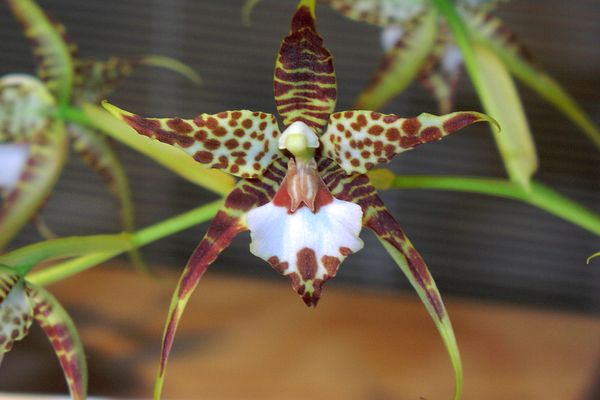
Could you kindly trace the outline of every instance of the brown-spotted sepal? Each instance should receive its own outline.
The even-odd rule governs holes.
[[[361,229],[362,211],[358,205],[334,198],[317,171],[314,159],[307,162],[300,160],[296,163],[292,158],[288,165],[288,170],[285,178],[271,202],[248,212],[246,219],[252,238],[250,252],[267,261],[280,273],[289,277],[295,290],[299,293],[308,306],[316,306],[321,295],[323,283],[335,275],[340,264],[348,255],[363,248],[363,241],[358,237]]]
[[[193,157],[196,161],[209,167],[223,170],[231,174],[245,178],[255,178],[261,175],[264,171],[275,159],[284,157],[278,148],[278,138],[280,134],[275,116],[267,113],[244,110],[238,111],[228,111],[213,115],[203,114],[193,119],[186,120],[179,118],[165,119],[143,118],[104,102],[105,108],[131,126],[140,134],[173,146],[182,150]]]
[[[334,110],[337,96],[336,81],[332,57],[328,50],[323,45],[323,40],[316,31],[314,10],[312,6],[305,4],[311,2],[303,1],[299,6],[292,20],[290,35],[284,38],[280,48],[276,64],[274,79],[274,90],[276,106],[285,126],[297,121],[302,121],[318,132],[324,128],[330,115]]]
[[[82,400],[86,398],[87,392],[87,368],[86,359],[80,339],[74,324],[69,315],[54,296],[43,288],[29,282],[25,282],[26,291],[33,308],[33,318],[38,322],[50,341],[59,360],[73,400]]]
[[[197,84],[201,82],[200,76],[191,68],[171,58],[152,55],[143,55],[126,58],[120,58],[114,57],[107,60],[86,60],[79,63],[76,69],[75,81],[73,99],[75,103],[86,101],[92,103],[99,103],[102,99],[106,99],[108,96],[122,80],[130,75],[138,68],[144,66],[154,66],[167,68],[188,78],[193,82]]]
[[[14,342],[22,339],[28,332],[33,319],[33,310],[25,290],[25,283],[13,269],[6,266],[0,265],[0,355],[8,351],[12,348]]]
[[[30,326],[34,319],[38,322],[47,335],[60,361],[73,400],[84,400],[87,392],[87,367],[82,345],[73,322],[67,313],[57,300],[46,290],[23,279],[14,269],[4,265],[0,265],[0,362],[3,355],[11,349],[15,341],[20,340],[28,333]]]
[[[386,115],[370,111],[346,111],[332,114],[328,127],[321,139],[323,145],[322,154],[334,160],[349,174],[364,173],[376,164],[387,163],[397,154],[427,142],[438,140],[452,132],[479,121],[496,122],[484,114],[473,112],[457,112],[441,116],[437,116],[425,113],[415,118],[401,118],[394,115]]]
[[[16,18],[19,22],[27,38],[31,44],[37,66],[37,75],[45,84],[59,104],[67,103],[70,99],[74,76],[74,60],[77,56],[77,49],[75,44],[70,38],[63,25],[39,8],[33,0],[7,0]]]

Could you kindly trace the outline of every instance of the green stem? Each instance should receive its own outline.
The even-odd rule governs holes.
[[[394,178],[390,188],[403,189],[433,189],[454,190],[499,196],[519,200],[530,204],[575,224],[595,234],[600,236],[600,216],[542,184],[532,180],[530,191],[517,184],[503,179],[490,179],[444,176],[402,176]]]
[[[216,214],[223,204],[224,200],[221,199],[179,215],[138,231],[130,235],[134,247],[140,247],[162,238],[209,220]],[[125,252],[128,248],[117,248],[119,249],[97,253],[87,254],[68,261],[63,262],[33,273],[27,276],[27,280],[39,285],[44,286],[61,280],[83,271]]]

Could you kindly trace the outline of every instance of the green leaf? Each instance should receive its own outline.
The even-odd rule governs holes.
[[[482,102],[486,113],[494,118],[500,124],[501,130],[492,129],[493,134],[507,171],[511,180],[518,183],[528,189],[531,177],[538,168],[538,160],[534,142],[520,98],[511,76],[499,58],[490,50],[477,44],[473,48],[475,60],[482,78],[480,84],[477,88],[477,92]]]

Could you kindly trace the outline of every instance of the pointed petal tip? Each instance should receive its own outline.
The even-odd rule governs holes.
[[[316,308],[316,306],[321,296],[317,296],[311,293],[304,293],[306,294],[302,295],[302,299],[308,307],[312,308]]]

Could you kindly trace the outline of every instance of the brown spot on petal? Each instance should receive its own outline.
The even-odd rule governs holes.
[[[212,162],[214,157],[212,153],[207,151],[197,151],[193,157],[194,159],[195,160],[203,164],[207,164]]]
[[[327,272],[328,278],[331,277],[335,276],[339,265],[340,265],[340,259],[336,257],[332,256],[324,256],[320,259],[325,268]]]
[[[385,135],[389,142],[395,142],[399,140],[400,138],[400,133],[398,129],[394,128],[390,128],[386,131]]]
[[[209,150],[213,151],[218,149],[219,148],[221,144],[218,140],[214,139],[207,139],[203,144],[206,149]]]
[[[383,118],[383,122],[389,124],[397,121],[397,120],[401,118],[395,115],[387,115]]]
[[[228,139],[224,144],[224,145],[228,150],[232,150],[239,146],[239,142],[235,139]]]
[[[416,118],[409,118],[411,119],[406,119],[402,124],[401,128],[404,133],[408,135],[416,135],[419,131],[422,125],[420,121]]]
[[[342,256],[347,256],[352,253],[352,250],[350,248],[342,246],[338,250]]]
[[[172,129],[180,133],[189,133],[193,131],[193,129],[191,125],[179,118],[175,118],[167,121],[167,126]]]
[[[288,267],[288,262],[280,262],[279,258],[276,256],[272,256],[267,260],[275,270],[281,274],[284,274]]]
[[[303,280],[311,280],[315,278],[318,268],[317,260],[315,251],[312,249],[306,247],[298,251],[296,263],[299,271]]]
[[[441,138],[442,137],[442,133],[440,129],[436,127],[428,127],[423,130],[421,134],[423,141],[427,142],[437,140]]]
[[[465,113],[455,116],[443,123],[443,127],[444,131],[449,133],[462,128],[472,123],[480,120],[481,118],[477,116],[472,114]]]
[[[384,131],[384,128],[382,126],[378,125],[373,125],[368,130],[369,135],[378,136]]]

